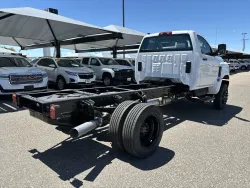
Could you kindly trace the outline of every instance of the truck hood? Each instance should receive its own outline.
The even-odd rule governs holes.
[[[85,67],[60,67],[60,69],[66,71],[74,73],[93,73],[93,70],[89,68]]]
[[[131,69],[133,68],[129,66],[119,65],[104,65],[105,68],[116,69],[122,70],[127,69],[133,70]]]
[[[34,67],[0,67],[0,74],[31,74],[44,73],[46,72],[38,68]]]

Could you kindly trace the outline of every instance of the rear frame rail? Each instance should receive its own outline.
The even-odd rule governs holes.
[[[146,84],[140,85],[127,85],[115,87],[96,87],[92,88],[76,89],[57,91],[40,92],[40,93],[35,92],[25,93],[16,93],[16,98],[15,100],[18,107],[25,107],[32,111],[33,111],[33,117],[35,112],[41,116],[57,121],[64,121],[69,122],[70,125],[76,125],[90,119],[94,119],[98,112],[106,112],[111,113],[115,110],[116,106],[123,102],[127,100],[137,100],[141,102],[147,102],[147,100],[162,97],[170,97],[171,92],[174,87],[173,85],[163,86],[150,85]],[[52,119],[51,116],[51,108],[52,104],[55,111]]]

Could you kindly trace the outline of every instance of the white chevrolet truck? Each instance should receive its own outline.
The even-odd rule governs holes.
[[[226,105],[228,97],[229,75],[229,66],[219,56],[226,52],[226,45],[222,44],[218,46],[218,50],[213,52],[207,41],[200,35],[193,31],[175,31],[152,34],[144,37],[138,51],[135,67],[135,75],[137,84],[103,87],[95,87],[87,89],[56,91],[51,91],[39,93],[13,94],[13,101],[20,107],[28,107],[32,116],[51,124],[59,126],[68,126],[70,130],[69,133],[72,138],[80,137],[99,127],[108,125],[109,136],[112,143],[112,147],[127,152],[133,156],[140,158],[144,158],[153,153],[160,143],[163,133],[165,124],[161,110],[158,106],[168,105],[172,100],[182,99],[185,98],[192,101],[203,102],[213,102],[215,109],[221,109]]]
[[[218,50],[214,52],[208,42],[199,34],[193,31],[172,31],[170,32],[163,32],[149,35],[144,38],[140,46],[135,67],[136,72],[135,74],[137,83],[148,81],[153,82],[169,82],[180,85],[187,88],[191,95],[201,98],[210,95],[215,95],[214,106],[221,109],[225,104],[228,96],[229,74],[229,66],[219,55],[225,54],[226,49],[226,45],[222,44],[218,46]]]

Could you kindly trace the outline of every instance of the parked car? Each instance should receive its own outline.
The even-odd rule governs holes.
[[[94,71],[96,75],[96,79],[102,81],[106,87],[117,83],[127,82],[131,82],[133,79],[134,75],[134,71],[132,67],[131,66],[127,66],[121,65],[112,58],[96,57],[83,57],[81,61],[82,65],[88,66],[90,68]]]
[[[24,57],[17,55],[5,54],[1,54],[0,57],[0,95],[4,95],[11,94],[14,92],[40,90],[47,90],[48,81],[48,77],[45,71],[42,70],[38,68],[33,67]]]
[[[119,63],[121,65],[128,66],[131,67],[135,72],[135,66],[131,63],[132,62],[126,59],[121,59],[115,58],[115,61]],[[135,77],[134,75],[132,78],[133,83],[134,82],[136,82]]]
[[[130,63],[134,66],[135,66],[135,60],[133,59],[129,59]]]
[[[230,70],[235,71],[239,70],[240,66],[240,65],[239,61],[235,60],[231,60],[229,61],[230,65]]]
[[[55,83],[58,89],[61,90],[65,89],[67,85],[79,85],[83,86],[92,85],[95,83],[96,77],[93,71],[90,69],[86,67],[81,65],[81,64],[74,60],[69,58],[51,58],[45,57],[47,58],[40,58],[37,60],[33,60],[36,61],[34,66],[38,67],[46,71],[50,82]]]
[[[246,60],[239,60],[239,63],[240,67],[238,67],[242,70],[247,70],[249,68],[250,64],[250,62]]]
[[[244,60],[248,65],[247,64],[247,69],[250,69],[250,60]]]
[[[134,68],[134,66],[129,60],[125,59],[115,58],[115,61],[119,63],[120,65],[129,66]]]

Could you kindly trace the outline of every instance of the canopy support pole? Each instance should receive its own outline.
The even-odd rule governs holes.
[[[55,41],[55,46],[56,54],[56,58],[60,58],[61,56],[60,44],[56,37],[54,32],[48,19],[46,19],[46,21],[48,25],[52,35],[53,35],[53,37]]]
[[[18,44],[22,51],[23,49],[24,51],[24,47],[13,37],[11,38]]]
[[[116,45],[112,48],[113,54],[113,58],[117,58],[117,44],[119,39],[117,37],[115,44]]]
[[[117,49],[118,48],[114,47],[112,49],[113,54],[113,58],[117,58]]]

